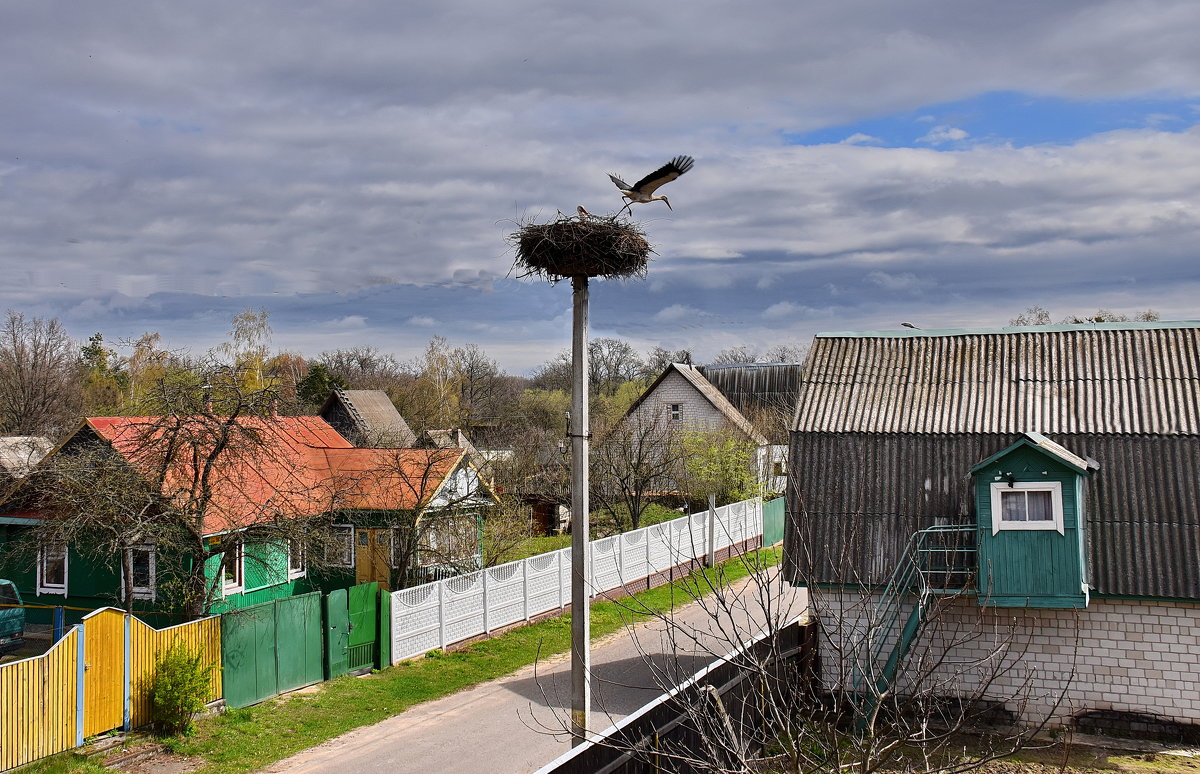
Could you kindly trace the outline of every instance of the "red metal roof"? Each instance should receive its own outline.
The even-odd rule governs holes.
[[[201,492],[203,460],[218,443],[226,444],[213,462],[207,480],[211,487],[211,498],[204,508],[203,529],[205,535],[229,531],[277,519],[317,515],[335,510],[405,510],[419,507],[433,498],[464,457],[460,449],[379,449],[354,447],[320,417],[240,418],[224,427],[210,419],[142,417],[87,418],[86,424],[147,475],[157,479],[166,458],[171,457],[163,482],[163,495],[181,507],[193,507]],[[186,438],[184,455],[166,453],[171,437]]]

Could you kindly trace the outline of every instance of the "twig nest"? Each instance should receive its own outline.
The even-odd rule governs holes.
[[[514,266],[520,276],[545,276],[553,280],[578,276],[610,278],[641,277],[645,276],[652,249],[643,232],[631,222],[617,220],[616,216],[598,216],[587,214],[567,216],[560,213],[556,220],[546,224],[526,223],[509,237],[516,248],[517,257]]]

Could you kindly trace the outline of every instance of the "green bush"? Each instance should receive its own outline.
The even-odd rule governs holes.
[[[210,676],[214,666],[205,663],[201,653],[191,651],[181,642],[166,651],[158,660],[151,688],[154,724],[159,733],[174,734],[184,734],[190,731],[194,717],[204,709],[210,688]]]

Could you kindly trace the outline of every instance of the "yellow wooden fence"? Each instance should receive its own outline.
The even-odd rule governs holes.
[[[208,618],[158,630],[131,616],[129,633],[131,714],[130,727],[137,728],[149,723],[152,718],[150,690],[156,664],[160,655],[176,643],[183,643],[191,653],[202,653],[205,663],[211,665],[209,702],[223,697],[221,662],[221,620],[218,615]]]
[[[209,701],[222,698],[220,635],[220,617],[212,617],[158,630],[121,611],[107,608],[90,613],[45,654],[0,666],[0,772],[82,744],[84,738],[118,728],[137,728],[151,721],[150,686],[159,656],[176,643],[183,643],[193,652],[199,651],[212,668]]]
[[[81,714],[78,704],[80,678],[82,662],[78,658],[79,647],[83,640],[81,627],[75,627],[45,654],[0,666],[0,770],[6,770],[76,746],[82,741],[82,730],[78,721]]]

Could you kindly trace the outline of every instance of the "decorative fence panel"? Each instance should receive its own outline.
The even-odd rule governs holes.
[[[391,596],[392,634],[391,658],[394,663],[559,609],[570,603],[571,551],[567,548],[500,566],[395,592]],[[651,585],[655,577],[706,557],[712,551],[761,542],[763,501],[754,499],[717,508],[710,528],[710,514],[706,511],[590,543],[592,596],[645,582]]]

